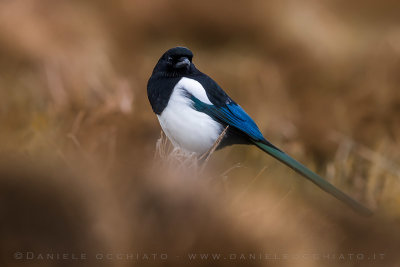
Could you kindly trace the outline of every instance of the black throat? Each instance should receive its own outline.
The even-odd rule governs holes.
[[[147,87],[148,98],[154,112],[158,115],[160,115],[166,107],[175,86],[179,81],[183,77],[179,75],[166,75],[160,72],[158,73],[153,73],[148,82]]]

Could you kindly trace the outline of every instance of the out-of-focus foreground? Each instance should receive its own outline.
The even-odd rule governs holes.
[[[400,246],[400,21],[398,1],[260,1],[164,1],[69,1],[38,0],[34,1],[0,1],[0,236],[0,266],[33,265],[154,266],[208,265],[347,266],[397,266],[400,262],[396,254]],[[154,156],[160,128],[147,100],[146,83],[157,60],[166,49],[181,44],[192,49],[196,66],[212,77],[255,119],[266,138],[375,211],[371,218],[360,217],[307,181],[253,147],[235,146],[216,152],[201,173],[182,168],[172,169]]]

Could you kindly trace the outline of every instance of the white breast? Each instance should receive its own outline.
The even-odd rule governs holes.
[[[215,121],[205,113],[199,112],[192,108],[192,101],[183,93],[186,91],[190,93],[195,97],[205,103],[211,104],[203,87],[200,83],[192,79],[184,77],[177,84],[174,88],[167,106],[158,117],[161,126],[163,130],[175,147],[178,147],[188,152],[194,152],[200,154],[207,152],[213,145],[222,131],[223,129],[222,125]]]

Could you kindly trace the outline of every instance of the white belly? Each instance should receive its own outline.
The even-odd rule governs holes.
[[[200,154],[207,152],[213,145],[221,133],[223,129],[222,125],[215,121],[205,113],[199,112],[193,109],[191,106],[192,101],[183,94],[185,90],[189,92],[204,103],[211,104],[201,84],[194,80],[183,77],[175,87],[170,98],[167,106],[160,115],[157,115],[161,126],[163,130],[175,147],[178,147],[185,151]]]

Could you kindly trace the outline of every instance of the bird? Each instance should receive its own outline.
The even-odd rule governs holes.
[[[337,188],[320,176],[265,139],[255,122],[212,78],[198,70],[193,63],[193,53],[189,48],[179,46],[167,50],[158,60],[148,81],[147,88],[148,98],[153,111],[156,115],[163,131],[174,146],[186,152],[202,155],[211,149],[223,131],[225,134],[219,144],[218,149],[231,145],[238,144],[254,145],[271,156],[289,167],[325,191],[346,204],[355,211],[363,215],[371,215],[372,211]]]

